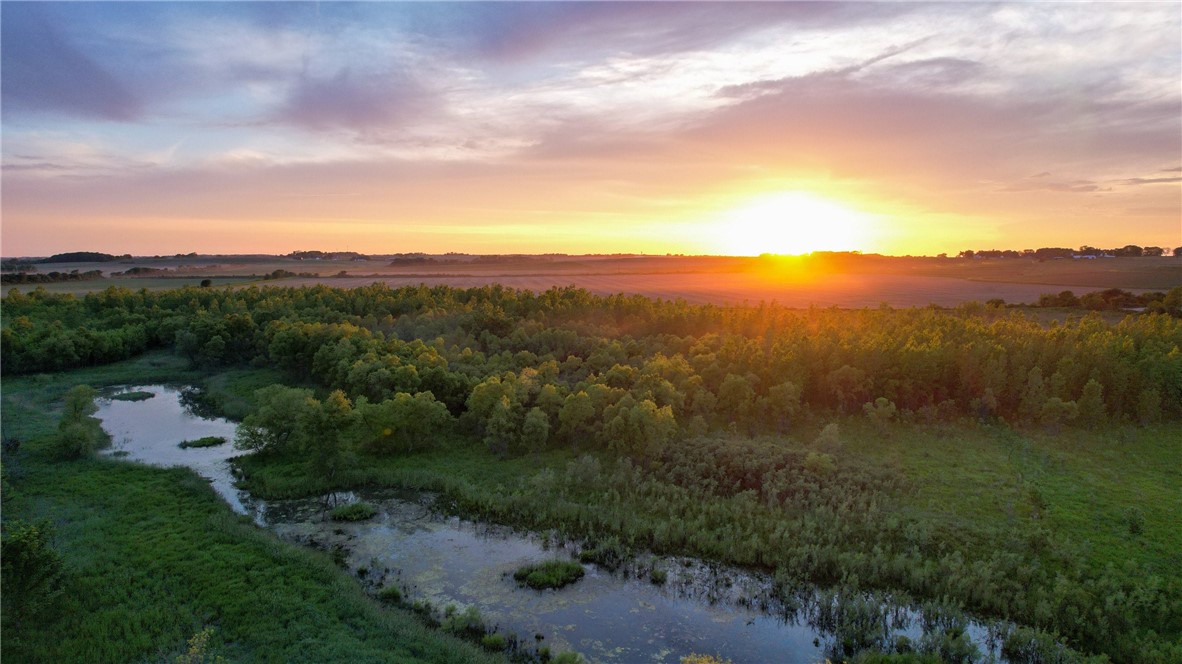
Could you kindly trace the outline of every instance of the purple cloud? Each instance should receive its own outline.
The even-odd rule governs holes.
[[[0,32],[0,61],[3,67],[2,88],[5,117],[12,112],[55,112],[78,117],[120,121],[136,120],[142,112],[142,104],[120,80],[72,45],[51,26],[39,7],[26,3],[3,3],[0,7],[2,18]]]
[[[273,120],[312,130],[320,130],[341,128],[362,131],[390,129],[417,117],[434,107],[433,95],[411,76],[400,72],[390,72],[379,75],[355,75],[348,69],[341,69],[332,77],[323,78],[305,74],[296,82],[283,105],[274,116]]]

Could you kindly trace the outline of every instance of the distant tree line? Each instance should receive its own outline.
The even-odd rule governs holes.
[[[959,252],[958,258],[1027,258],[1043,260],[1081,256],[1098,257],[1160,257],[1168,252],[1163,247],[1128,245],[1119,248],[1103,249],[1085,245],[1077,249],[1057,247],[1047,247],[1036,249],[1014,250],[966,250]],[[1182,256],[1182,247],[1178,247],[1172,250],[1173,256]]]
[[[352,251],[334,252],[327,252],[316,250],[308,250],[304,251],[294,251],[288,254],[287,257],[299,260],[369,260],[367,255]]]
[[[1157,313],[1165,313],[1176,316],[1182,316],[1182,289],[1174,289],[1168,292],[1155,291],[1137,294],[1117,288],[1111,288],[1100,291],[1096,291],[1077,296],[1069,289],[1056,294],[1041,294],[1035,306],[1042,307],[1080,308],[1099,311],[1141,308]]]
[[[35,273],[24,272],[0,274],[0,284],[10,285],[23,284],[35,284],[102,279],[103,275],[101,270],[93,270],[82,272],[73,269],[69,272],[63,272],[53,271],[45,273]]]
[[[111,262],[119,260],[130,259],[130,254],[126,254],[118,256],[99,252],[70,252],[66,253],[61,253],[35,261],[42,264],[53,263],[86,262]]]
[[[114,277],[121,276],[136,276],[159,275],[175,272],[167,268],[157,268],[140,266],[136,266],[121,272],[112,272],[110,276]]]

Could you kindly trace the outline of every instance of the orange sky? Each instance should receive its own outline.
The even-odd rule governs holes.
[[[76,3],[2,6],[3,125],[0,251],[7,257],[92,249],[117,253],[283,253],[293,250],[536,252],[752,253],[844,249],[897,254],[931,254],[969,249],[1182,244],[1182,9],[1175,3],[1036,4],[1032,5],[780,3],[748,4],[264,4]]]

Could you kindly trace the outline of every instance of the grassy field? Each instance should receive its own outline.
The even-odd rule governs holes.
[[[190,277],[118,277],[81,281],[73,281],[39,284],[26,284],[7,286],[3,289],[5,294],[12,289],[26,293],[40,287],[51,293],[66,293],[78,295],[105,290],[110,287],[115,287],[131,289],[166,290],[191,286],[197,287],[205,279],[210,279],[213,287],[239,286],[253,283],[258,280],[250,278],[227,276],[217,276],[209,277],[194,276]]]
[[[382,607],[363,593],[360,586],[323,554],[284,543],[232,513],[203,480],[188,470],[151,468],[107,459],[54,462],[45,457],[45,442],[54,433],[61,395],[73,384],[107,385],[134,382],[192,381],[198,378],[172,355],[156,354],[98,369],[3,380],[3,428],[5,437],[21,439],[20,450],[4,454],[4,520],[49,521],[56,533],[52,543],[64,558],[64,583],[55,605],[16,627],[6,623],[1,653],[5,662],[93,662],[170,661],[187,651],[189,640],[209,629],[206,659],[183,661],[212,661],[215,654],[232,661],[285,662],[477,662],[498,660],[461,641],[427,628],[408,612]]]

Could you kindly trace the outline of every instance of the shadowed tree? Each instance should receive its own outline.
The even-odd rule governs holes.
[[[1082,424],[1092,427],[1102,426],[1108,420],[1105,404],[1103,398],[1103,386],[1095,379],[1089,379],[1085,385],[1078,400],[1079,420]]]
[[[851,411],[856,403],[860,403],[869,387],[869,382],[864,371],[849,365],[845,365],[829,373],[826,381],[830,391],[841,408],[847,412]]]
[[[540,408],[534,406],[526,415],[523,421],[521,435],[522,446],[525,450],[536,454],[545,449],[548,440],[550,428],[547,416]]]
[[[255,408],[239,425],[234,445],[239,449],[268,454],[281,455],[294,451],[297,446],[297,434],[302,416],[312,399],[311,390],[292,388],[276,384],[255,391]]]

